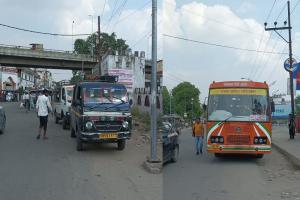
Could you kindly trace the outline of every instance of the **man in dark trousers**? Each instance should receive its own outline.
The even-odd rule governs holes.
[[[46,137],[47,126],[49,111],[52,112],[52,108],[48,97],[48,92],[45,88],[42,93],[43,94],[39,96],[36,104],[36,108],[38,113],[38,118],[39,116],[40,124],[37,139],[40,139],[41,133],[43,128],[44,131],[43,138],[44,139],[48,139],[47,135]]]

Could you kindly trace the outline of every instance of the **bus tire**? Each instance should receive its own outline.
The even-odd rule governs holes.
[[[258,154],[257,153],[256,158],[260,159],[263,158],[264,154]]]
[[[217,158],[219,158],[223,155],[220,153],[216,153],[213,155]]]

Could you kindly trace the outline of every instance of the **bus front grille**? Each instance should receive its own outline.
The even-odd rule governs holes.
[[[227,142],[228,144],[239,145],[246,145],[250,143],[250,136],[248,135],[228,135],[227,138]]]

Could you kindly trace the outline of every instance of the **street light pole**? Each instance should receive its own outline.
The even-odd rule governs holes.
[[[73,33],[74,29],[73,31],[74,27],[74,21],[73,19],[72,26],[72,51],[74,51],[74,44]]]
[[[90,16],[92,20],[91,21],[91,38],[93,34],[93,19],[94,19],[93,15],[87,15]],[[92,49],[92,56],[94,56],[94,48],[93,45],[91,51]]]
[[[156,162],[158,161],[157,154],[157,104],[156,100],[157,92],[157,0],[152,0],[152,60],[151,77],[152,75],[151,84],[151,151],[150,162]]]

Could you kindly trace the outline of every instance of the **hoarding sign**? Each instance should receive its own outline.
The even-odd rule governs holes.
[[[291,114],[291,104],[275,104],[275,112],[272,113],[272,118],[275,119],[288,119],[289,117],[290,112]]]
[[[118,83],[125,85],[125,88],[126,86],[128,92],[131,93],[133,92],[133,71],[128,69],[109,69],[108,71],[108,75],[113,76],[118,76]]]

